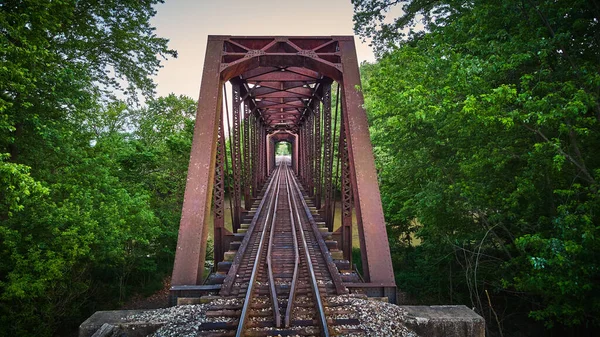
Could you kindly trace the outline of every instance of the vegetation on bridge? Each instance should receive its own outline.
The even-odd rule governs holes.
[[[353,0],[355,8],[355,31],[362,36],[371,38],[379,59],[376,64],[362,64],[363,82],[393,255],[399,288],[423,303],[459,303],[467,305],[486,317],[490,330],[496,334],[540,335],[533,321],[557,329],[564,327],[575,336],[582,327],[597,328],[600,323],[600,183],[600,4],[596,1],[502,1],[496,0],[452,1],[425,1]],[[385,20],[386,11],[395,5],[404,9],[400,17]],[[410,245],[410,233],[415,233],[422,241],[417,247]]]

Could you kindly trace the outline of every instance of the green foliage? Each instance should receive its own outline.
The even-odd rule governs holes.
[[[47,194],[48,190],[39,183],[34,180],[29,174],[30,168],[23,165],[7,162],[8,154],[0,155],[0,175],[2,190],[2,198],[0,199],[1,207],[0,214],[4,220],[12,217],[17,213],[21,211],[25,208],[24,203],[29,199],[41,195]]]
[[[117,284],[135,269],[144,269],[136,266],[151,251],[150,246],[157,234],[156,218],[148,206],[148,197],[142,194],[133,194],[118,186],[118,180],[110,175],[101,158],[88,158],[81,163],[72,165],[63,171],[59,182],[47,183],[50,193],[27,201],[22,212],[2,222],[3,242],[2,257],[3,287],[2,298],[3,325],[13,335],[27,334],[30,329],[43,326],[48,329],[39,333],[45,334],[55,329],[62,317],[78,318],[77,312],[80,306],[84,305],[91,287],[104,283],[92,277],[94,273],[114,276],[110,279]]]
[[[291,144],[287,142],[281,142],[277,143],[275,153],[276,151],[276,155],[291,155]]]
[[[475,308],[494,325],[498,323],[491,314],[485,289],[492,295],[491,301],[506,302],[503,306],[517,312],[524,311],[547,326],[600,325],[600,290],[598,285],[600,244],[598,237],[600,160],[600,107],[599,103],[600,63],[598,12],[586,2],[519,2],[482,0],[464,4],[451,1],[355,1],[357,33],[371,37],[381,58],[377,64],[363,64],[363,82],[384,203],[400,287],[420,296],[423,302],[444,301],[464,303]],[[397,2],[404,8],[404,14],[392,23],[382,21],[382,14]],[[399,31],[417,23],[424,22],[424,29],[401,35]],[[408,235],[414,231],[423,242],[417,247],[410,247]]]
[[[147,107],[140,109],[127,109],[123,103],[116,103],[89,114],[89,129],[94,132],[69,133],[86,139],[80,142],[65,141],[60,144],[63,157],[49,155],[46,160],[37,162],[37,173],[42,181],[38,183],[29,173],[30,167],[3,161],[0,168],[3,192],[0,256],[1,288],[0,307],[3,322],[0,335],[29,335],[34,331],[39,335],[50,335],[61,325],[77,325],[94,307],[113,307],[137,290],[160,283],[172,266],[192,136],[195,102],[188,98],[171,96],[148,101]],[[114,121],[131,120],[128,125],[116,126]],[[157,128],[152,125],[171,125],[171,128]]]
[[[176,244],[190,153],[196,109],[196,101],[188,97],[171,95],[149,100],[146,107],[135,111],[131,119],[135,129],[128,143],[129,147],[118,153],[118,160],[123,170],[117,173],[124,181],[137,186],[151,194],[150,206],[161,221],[160,237],[156,245],[160,244],[161,252],[160,260],[166,270],[170,270],[174,256],[174,248]]]
[[[175,56],[175,52],[167,48],[167,40],[157,37],[148,20],[155,14],[153,6],[161,1],[32,1],[3,1],[0,5],[0,57],[3,61],[0,73],[0,194],[0,336],[40,336],[65,335],[94,310],[118,305],[136,290],[143,291],[160,282],[171,266],[191,140],[191,120],[194,102],[188,98],[172,96],[149,100],[145,109],[133,105],[141,95],[149,99],[155,87],[149,76],[156,73],[162,57]],[[116,95],[127,97],[128,103],[115,100]]]

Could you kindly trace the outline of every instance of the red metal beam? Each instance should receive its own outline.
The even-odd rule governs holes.
[[[275,91],[270,93],[261,95],[255,95],[256,98],[294,98],[296,99],[307,98],[311,97],[311,94],[303,94],[295,93],[287,91]]]
[[[274,81],[281,82],[287,82],[310,81],[315,81],[317,78],[312,77],[299,74],[293,72],[283,71],[277,71],[273,72],[267,73],[261,75],[255,76],[248,78],[248,81],[263,81],[270,82]]]
[[[216,117],[221,110],[222,99],[221,95],[220,62],[223,40],[209,36],[208,41],[193,139],[180,224],[172,278],[172,285],[199,285],[203,279],[207,234],[208,221],[211,211],[211,200],[213,190],[219,118]]]
[[[286,68],[286,71],[291,72],[302,75],[314,78],[314,79],[318,79],[322,77],[323,76],[319,73],[315,71],[304,68],[296,67],[290,67]]]
[[[280,104],[275,104],[263,103],[263,101],[260,102],[256,104],[259,108],[263,108],[271,110],[276,109],[297,108],[303,108],[305,107],[303,103],[301,102],[292,102]]]
[[[360,83],[360,77],[354,41],[350,36],[339,41],[340,50],[342,54],[342,64],[344,71],[342,85],[342,106],[347,118],[343,120],[348,143],[351,178],[353,182],[353,188],[363,263],[363,271],[366,280],[370,282],[395,283],[389,246],[374,160],[373,152],[368,129],[367,115],[363,108],[364,101],[361,91],[356,88]]]

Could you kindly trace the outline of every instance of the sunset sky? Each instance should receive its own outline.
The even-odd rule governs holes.
[[[166,61],[156,78],[158,95],[165,96],[172,92],[178,95],[183,94],[198,99],[207,35],[353,35],[353,7],[349,0],[260,0],[256,1],[238,0],[221,1],[187,0],[167,0],[165,3],[156,7],[158,13],[151,22],[157,27],[156,35],[170,39],[169,47],[178,51],[178,58]],[[356,38],[359,63],[364,60],[373,61],[374,57],[370,47]]]

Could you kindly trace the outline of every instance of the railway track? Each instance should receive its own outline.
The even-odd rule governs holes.
[[[275,335],[311,335],[330,336],[317,278],[314,271],[313,263],[306,239],[300,216],[295,188],[287,163],[281,162],[275,174],[265,221],[262,232],[238,325],[236,336],[242,336],[260,332],[270,332]]]
[[[262,192],[262,198],[232,265],[221,287],[220,295],[224,298],[232,298],[231,306],[215,308],[214,316],[225,315],[234,318],[230,321],[200,327],[201,335],[242,336],[330,336],[331,331],[339,335],[340,328],[332,329],[331,326],[358,325],[358,320],[335,318],[332,308],[328,308],[327,297],[347,293],[304,198],[302,190],[286,161],[281,161],[272,174],[269,182]]]

